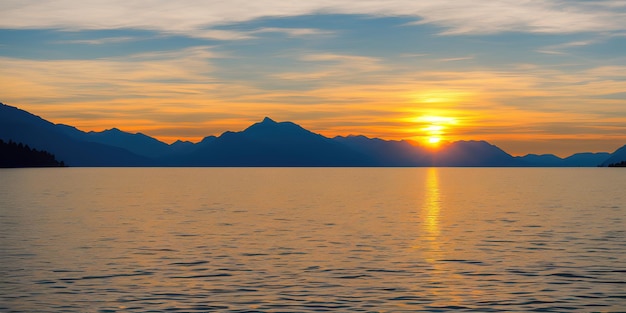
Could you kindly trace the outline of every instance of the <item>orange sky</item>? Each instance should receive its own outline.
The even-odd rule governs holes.
[[[584,151],[612,151],[626,143],[626,35],[623,19],[626,5],[612,1],[593,3],[585,1],[558,2],[482,3],[467,1],[373,1],[370,6],[359,6],[347,0],[330,4],[304,3],[286,7],[275,1],[261,1],[259,6],[241,6],[235,2],[191,7],[155,0],[139,15],[136,6],[99,4],[88,6],[73,2],[27,6],[20,2],[0,3],[0,101],[27,110],[53,122],[73,125],[84,131],[99,131],[115,127],[130,132],[141,132],[169,143],[178,139],[194,141],[229,130],[238,131],[268,116],[278,121],[290,120],[312,131],[328,136],[359,134],[386,139],[426,141],[486,140],[517,156],[529,153],[552,153],[562,156]],[[513,13],[506,19],[497,18],[492,12],[506,10]],[[178,13],[159,20],[160,8]]]

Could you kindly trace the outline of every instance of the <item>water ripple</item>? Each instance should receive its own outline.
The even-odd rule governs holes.
[[[623,190],[626,178],[604,171],[483,169],[147,169],[67,169],[64,178],[41,176],[13,180],[10,185],[23,184],[9,198],[0,198],[0,312],[445,312],[626,312],[626,232],[623,228],[625,213]]]

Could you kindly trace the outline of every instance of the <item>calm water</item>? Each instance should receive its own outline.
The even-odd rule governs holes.
[[[0,170],[0,312],[319,312],[324,311],[357,312],[626,312],[626,172],[620,169],[595,168],[569,169],[398,168],[392,169],[282,168],[278,169],[220,168],[72,168]]]

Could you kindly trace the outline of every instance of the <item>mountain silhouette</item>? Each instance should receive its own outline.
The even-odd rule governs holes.
[[[563,159],[555,155],[551,154],[544,154],[540,155],[534,154],[528,154],[521,157],[516,157],[516,159],[522,163],[527,166],[538,167],[556,167],[563,166]]]
[[[292,122],[277,122],[268,117],[239,132],[228,131],[218,136],[208,136],[196,143],[179,140],[169,145],[149,136],[139,133],[133,134],[114,128],[99,132],[85,132],[68,125],[54,124],[30,113],[8,105],[0,104],[0,139],[23,144],[35,149],[48,151],[69,166],[287,166],[482,166],[604,166],[626,160],[626,145],[613,153],[578,153],[563,159],[553,155],[528,155],[521,157],[514,157],[494,145],[484,141],[460,141],[442,144],[437,148],[427,148],[408,141],[391,141],[357,135],[341,136],[330,138],[312,132]]]
[[[496,146],[483,141],[457,141],[442,147],[432,154],[432,166],[472,167],[501,166],[520,166],[521,164],[513,157]]]
[[[139,133],[131,134],[120,130],[116,128],[109,129],[99,132],[89,131],[91,132],[83,132],[73,127],[65,125],[59,124],[58,127],[64,129],[66,134],[70,135],[71,137],[82,141],[98,143],[125,149],[135,154],[149,158],[160,157],[170,154],[172,150],[169,145],[149,136]]]
[[[574,167],[593,167],[597,166],[601,164],[611,156],[611,154],[606,152],[595,153],[587,152],[577,153],[563,159],[565,166]]]
[[[35,149],[48,151],[56,156],[59,161],[63,161],[67,166],[136,166],[147,165],[151,163],[150,159],[136,155],[124,149],[103,144],[78,140],[67,134],[69,127],[56,125],[30,113],[8,105],[0,104],[0,139],[26,144]]]
[[[226,132],[218,137],[202,140],[203,145],[187,157],[183,163],[195,166],[371,166],[375,163],[366,155],[362,154],[321,135],[313,133],[291,122],[276,122],[266,116],[262,122],[256,123],[240,132]]]
[[[565,158],[561,158],[552,154],[542,154],[544,155],[529,154],[525,156],[516,158],[528,166],[541,167],[593,167],[597,166],[610,157],[610,154],[605,152],[597,153],[584,152],[582,153],[577,153]]]
[[[626,145],[624,145],[611,154],[611,156],[603,162],[602,161],[601,166],[608,166],[612,164],[618,164],[626,161]]]
[[[363,155],[369,155],[372,166],[431,166],[431,158],[428,152],[425,148],[414,145],[406,141],[388,141],[376,138],[369,138],[361,135],[344,137],[340,136],[334,137],[333,141],[340,143]]]

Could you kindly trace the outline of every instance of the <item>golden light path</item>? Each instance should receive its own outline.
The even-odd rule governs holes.
[[[440,244],[440,230],[439,223],[441,204],[439,180],[437,168],[428,168],[426,175],[426,191],[422,213],[423,213],[423,232],[429,244],[428,251],[429,249],[426,259],[429,263],[434,263],[441,249]]]

